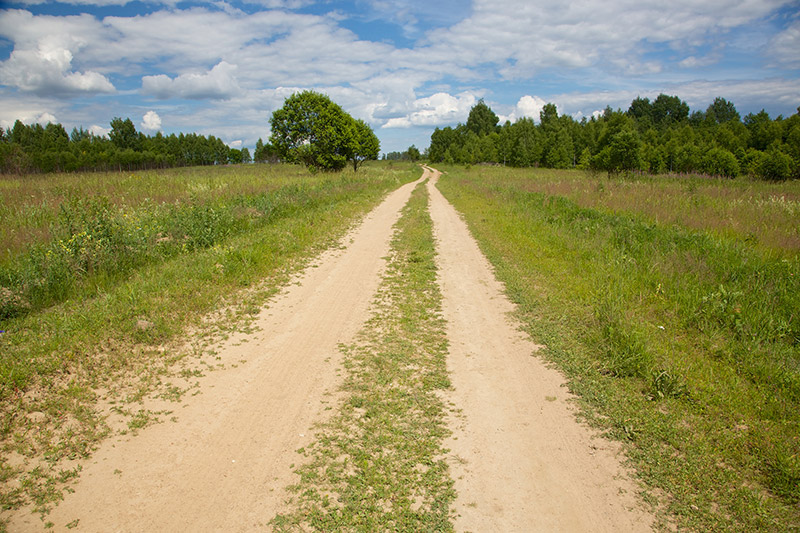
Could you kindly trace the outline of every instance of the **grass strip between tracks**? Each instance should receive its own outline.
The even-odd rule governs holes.
[[[329,421],[319,427],[314,444],[302,450],[307,462],[297,470],[301,480],[289,490],[294,493],[291,512],[277,516],[272,522],[278,531],[302,530],[335,531],[452,531],[450,506],[455,494],[444,457],[443,440],[449,433],[444,420],[447,408],[439,394],[450,387],[446,366],[447,343],[441,310],[441,294],[437,285],[432,223],[427,210],[427,195],[423,184],[416,188],[397,225],[388,266],[374,303],[372,315],[354,343],[344,347],[346,376],[342,388],[338,410]]]

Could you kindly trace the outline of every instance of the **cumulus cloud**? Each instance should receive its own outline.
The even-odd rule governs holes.
[[[519,99],[514,109],[509,115],[508,117],[501,117],[501,119],[506,119],[514,122],[521,118],[531,118],[537,122],[539,121],[540,113],[543,108],[548,102],[537,96],[525,95]]]
[[[102,74],[95,72],[70,72],[69,68],[72,57],[70,50],[60,49],[40,49],[36,50],[13,51],[9,59],[0,64],[0,82],[19,89],[37,94],[50,95],[58,94],[65,95],[85,93],[113,93],[115,89],[111,82]]]
[[[143,130],[153,132],[161,130],[161,124],[162,124],[160,116],[154,111],[150,109],[143,117],[142,121],[141,126]]]
[[[412,111],[403,117],[392,118],[384,124],[382,128],[407,128],[413,126],[437,126],[466,120],[470,109],[474,106],[477,101],[475,95],[466,92],[455,96],[443,92],[439,92],[429,97],[421,98],[411,104]]]
[[[111,129],[109,128],[98,125],[93,125],[88,128],[88,131],[94,135],[99,136],[106,136],[110,133]]]
[[[15,41],[15,46],[7,60],[0,62],[0,83],[16,88],[21,91],[42,95],[53,95],[66,96],[97,93],[115,93],[115,87],[104,75],[96,71],[75,71],[72,64],[76,53],[88,45],[87,41],[83,38],[80,30],[93,23],[85,17],[73,17],[65,22],[61,28],[55,23],[56,17],[46,17],[41,19],[42,25],[35,27],[33,16],[27,11],[13,10],[0,14],[0,35],[9,37]]]
[[[165,75],[145,76],[142,81],[142,91],[162,99],[175,98],[200,99],[227,99],[241,92],[241,89],[234,75],[237,67],[224,61],[222,61],[205,73],[189,73],[178,76],[173,79]]]

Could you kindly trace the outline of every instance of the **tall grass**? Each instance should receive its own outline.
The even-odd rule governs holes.
[[[800,251],[800,180],[779,183],[744,179],[736,180],[698,176],[637,176],[633,179],[610,178],[603,174],[591,174],[580,171],[536,170],[536,180],[529,179],[530,170],[504,168],[494,170],[506,180],[527,191],[568,198],[581,207],[624,212],[661,225],[674,224],[744,241],[749,245],[774,253],[793,254]]]
[[[696,530],[785,530],[800,521],[800,256],[790,247],[780,248],[776,239],[765,247],[726,229],[753,223],[740,208],[764,191],[726,193],[721,182],[704,192],[699,187],[689,195],[680,182],[648,179],[614,182],[586,176],[587,184],[580,184],[577,174],[549,172],[510,173],[503,169],[451,169],[439,186],[463,214],[516,302],[529,333],[548,346],[547,354],[568,376],[571,388],[581,396],[587,418],[629,444],[628,453],[645,483],[665,492],[663,521]],[[658,205],[689,214],[695,205],[713,205],[702,229],[697,221],[673,219],[660,224],[651,208]],[[614,194],[591,191],[601,183]],[[731,189],[751,186],[732,182]],[[742,202],[722,200],[738,196]],[[787,211],[782,222],[793,218]]]

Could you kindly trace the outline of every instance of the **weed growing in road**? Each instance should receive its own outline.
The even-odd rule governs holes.
[[[556,172],[510,173],[503,169],[453,170],[440,179],[439,188],[462,213],[507,290],[532,338],[548,346],[545,355],[567,375],[571,389],[580,396],[585,418],[628,444],[627,452],[644,483],[663,495],[662,525],[705,531],[788,531],[800,524],[800,258],[792,247],[758,246],[737,234],[725,234],[710,215],[708,228],[698,229],[695,224],[658,223],[642,212],[639,193],[629,195],[630,206],[620,196],[640,185],[633,181],[613,185],[615,197],[606,204],[599,196],[588,209],[558,194],[574,195],[580,183],[542,193],[560,177]],[[686,201],[717,205],[716,198],[742,195],[715,189],[714,198],[703,198],[700,185]],[[732,217],[729,228],[752,223],[735,218],[749,212],[718,204],[719,210]],[[669,196],[672,184],[662,186],[648,178],[641,187]],[[651,199],[666,205],[679,204],[682,192],[677,197]]]
[[[437,285],[431,222],[427,210],[427,196],[423,184],[417,187],[398,224],[389,265],[375,301],[373,314],[354,345],[343,347],[347,374],[338,411],[331,420],[319,427],[315,443],[303,450],[308,462],[297,470],[301,481],[289,489],[295,494],[292,504],[294,511],[278,516],[272,521],[277,530],[356,531],[452,531],[450,505],[455,496],[442,444],[449,431],[444,423],[445,407],[438,393],[450,387],[446,366],[447,343],[440,311],[441,296]]]

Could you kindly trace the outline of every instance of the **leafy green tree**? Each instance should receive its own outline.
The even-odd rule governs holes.
[[[436,163],[445,161],[445,154],[449,151],[450,158],[452,161],[452,150],[449,148],[456,146],[459,140],[457,131],[450,127],[446,127],[441,129],[437,127],[431,135],[431,143],[429,149],[429,158],[432,163]]]
[[[514,166],[521,167],[528,167],[538,165],[541,161],[543,149],[543,144],[541,141],[541,134],[531,118],[523,118],[511,126],[511,135],[513,151],[509,159],[510,163]]]
[[[677,96],[669,96],[661,93],[652,104],[652,114],[653,122],[658,126],[668,126],[675,123],[683,122],[688,118],[690,108],[686,103]]]
[[[711,105],[707,108],[705,116],[707,120],[713,123],[720,124],[732,121],[740,121],[741,118],[733,103],[721,97],[717,97]]]
[[[358,167],[362,165],[364,161],[377,159],[380,149],[380,142],[369,125],[363,120],[354,120],[350,118],[351,123],[347,133],[348,137],[346,140],[346,156],[348,161],[352,163],[354,172],[357,172]]]
[[[344,169],[352,152],[350,136],[354,130],[352,117],[325,95],[311,91],[305,91],[300,93],[296,93],[285,100],[284,105],[273,113],[270,122],[272,133],[270,140],[282,160],[306,165],[309,169],[331,171]]]
[[[407,151],[408,157],[411,161],[415,162],[419,160],[421,157],[420,151],[412,144],[408,149]]]
[[[243,157],[242,150],[238,149],[230,149],[228,153],[228,158],[227,162],[230,164],[241,164],[243,161]]]
[[[481,98],[476,105],[471,108],[466,125],[467,129],[480,137],[496,132],[499,119],[495,113],[491,109]]]
[[[782,128],[776,122],[771,120],[768,113],[763,108],[760,112],[755,114],[751,113],[744,117],[744,123],[750,134],[750,146],[760,151],[765,151],[775,142],[781,139]]]
[[[123,119],[116,117],[110,122],[111,130],[109,134],[109,138],[116,147],[122,150],[127,149],[135,149],[139,148],[139,138],[134,125],[130,118]]]
[[[613,135],[608,144],[595,158],[594,163],[595,167],[606,171],[610,174],[617,174],[621,172],[628,172],[639,169],[641,165],[641,160],[640,151],[641,143],[636,133],[630,130],[625,130]]]
[[[740,171],[740,166],[734,154],[724,148],[714,147],[707,151],[703,159],[703,172],[710,175],[732,178],[736,177]]]
[[[256,148],[253,154],[253,160],[258,163],[265,162],[277,162],[279,159],[279,155],[277,149],[272,144],[263,142],[261,138],[259,138],[256,144]]]
[[[760,152],[755,160],[754,169],[757,176],[763,179],[775,181],[780,181],[789,179],[792,175],[793,160],[789,155],[775,148],[772,148],[765,152]]]
[[[547,103],[540,112],[540,126],[545,129],[557,128],[558,124],[558,113],[556,105],[552,103]]]

